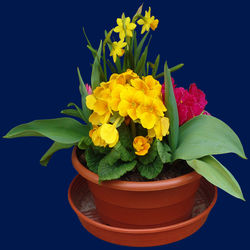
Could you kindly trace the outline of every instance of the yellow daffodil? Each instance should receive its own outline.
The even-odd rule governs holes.
[[[123,48],[128,44],[122,40],[118,41],[120,42],[113,42],[112,45],[112,49],[110,55],[110,56],[114,56],[113,57],[114,62],[116,62],[117,58],[117,56],[122,57],[125,52],[125,50]]]
[[[121,97],[121,101],[118,106],[119,113],[122,117],[126,117],[128,114],[132,120],[134,120],[138,119],[137,114],[137,109],[141,103],[142,103],[144,98],[144,94],[140,91],[138,91],[135,89],[129,86],[125,89],[125,90],[121,92],[120,97]]]
[[[115,124],[103,124],[100,128],[100,133],[101,139],[105,141],[109,146],[110,147],[114,147],[117,143],[119,139],[119,134]]]
[[[152,129],[155,125],[159,117],[163,117],[164,115],[163,111],[164,113],[166,110],[166,108],[163,103],[160,99],[156,98],[148,97],[148,95],[137,109],[136,112],[137,116],[140,120],[143,127],[147,129]]]
[[[139,136],[135,137],[133,142],[133,146],[136,151],[135,152],[136,155],[142,156],[147,154],[150,147],[150,146],[149,142],[147,138],[142,136]]]
[[[124,40],[125,36],[130,37],[134,36],[133,35],[132,31],[136,28],[136,24],[135,23],[131,23],[131,21],[130,17],[125,18],[124,13],[122,18],[117,18],[117,25],[119,25],[114,28],[114,32],[119,33],[119,38],[122,40]]]
[[[155,124],[155,125],[152,129],[148,130],[148,136],[151,138],[155,137],[161,141],[162,141],[163,137],[169,134],[169,119],[166,117],[162,117],[160,118],[159,118]]]
[[[138,20],[138,24],[141,25],[142,25],[142,29],[141,33],[142,35],[145,31],[149,31],[150,27],[153,31],[154,30],[157,28],[159,21],[157,18],[156,20],[154,16],[151,16],[151,10],[150,6],[148,11],[145,11],[145,16],[142,18]]]

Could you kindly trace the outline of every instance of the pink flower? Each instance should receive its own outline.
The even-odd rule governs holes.
[[[87,91],[90,96],[92,93],[92,89],[90,85],[89,84],[85,84],[86,88]]]
[[[194,117],[199,115],[203,112],[206,105],[207,105],[207,101],[206,101],[204,92],[203,92],[199,89],[197,87],[195,83],[194,83],[190,85],[189,91],[181,87],[176,88],[175,84],[174,87],[174,92],[176,100],[179,116],[179,124],[180,126],[186,122]],[[206,111],[202,114],[207,115],[211,115]],[[164,85],[163,83],[163,87],[164,89]]]

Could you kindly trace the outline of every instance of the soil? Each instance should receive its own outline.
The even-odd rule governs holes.
[[[181,160],[177,160],[179,161],[176,161],[172,164],[165,164],[163,170],[156,178],[149,180],[141,176],[137,169],[133,171],[127,173],[123,176],[119,180],[126,181],[139,181],[137,182],[153,181],[164,180],[178,177],[184,175],[193,171],[193,169],[187,165],[186,161]],[[85,158],[84,151],[79,149],[78,148],[76,152],[79,160],[85,167],[87,166]]]

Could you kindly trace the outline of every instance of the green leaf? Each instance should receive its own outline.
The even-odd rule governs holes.
[[[100,181],[104,181],[118,179],[126,173],[126,172],[131,171],[134,169],[137,163],[137,161],[133,160],[135,161],[125,163],[119,160],[114,164],[103,164],[102,160],[99,165],[98,172],[99,179]]]
[[[91,51],[93,56],[95,59],[96,53],[96,50],[94,50],[87,36],[85,30],[83,26],[83,31],[86,41],[87,39],[88,47],[92,48],[92,49]],[[95,53],[93,52],[94,51],[95,51]]]
[[[125,162],[134,160],[136,156],[135,155],[134,151],[130,150],[132,151],[127,150],[120,142],[118,142],[115,147],[115,150],[119,152],[120,154],[120,156],[121,160]]]
[[[133,148],[133,145],[132,147],[133,140],[129,127],[127,126],[123,123],[118,129],[119,135],[119,139],[121,143],[124,147],[130,149],[128,148]]]
[[[62,110],[61,113],[66,115],[71,116],[78,118],[82,119],[81,118],[81,116],[77,110],[73,109],[65,109],[67,110]]]
[[[71,147],[75,144],[64,144],[56,142],[55,141],[52,145],[46,152],[42,157],[40,160],[40,164],[43,166],[47,166],[47,165],[49,162],[54,153],[62,149],[72,148]]]
[[[160,59],[160,55],[158,55],[155,61],[153,70],[152,71],[152,76],[155,77],[157,73],[159,65]]]
[[[95,58],[96,54],[97,56],[97,51],[93,48],[91,46],[87,45],[87,48],[91,51],[94,58]]]
[[[139,59],[142,49],[142,48],[149,33],[149,31],[148,31],[141,40],[138,46],[136,46],[135,55],[134,60],[135,58],[135,64],[136,66]]]
[[[88,93],[85,85],[81,76],[79,68],[77,68],[78,75],[79,81],[79,89],[81,96],[82,110],[85,121],[90,128],[89,117],[91,115],[91,111],[87,108],[86,103],[86,98],[88,95]]]
[[[10,130],[3,138],[12,138],[32,136],[47,137],[56,142],[64,144],[75,144],[79,142],[81,138],[85,135],[87,136],[89,132],[89,128],[86,126],[71,118],[56,118],[58,119],[38,120],[32,121],[32,122],[20,125]]]
[[[88,136],[83,136],[79,142],[78,143],[78,148],[84,150],[82,149],[87,149],[92,143],[92,139]]]
[[[201,115],[196,117],[195,117],[184,124],[180,127],[179,141],[179,145],[174,153],[173,160],[179,159],[188,160],[197,159],[207,155],[213,155],[229,153],[234,153],[245,159],[246,159],[245,153],[241,143],[238,137],[230,127],[220,120],[212,116]]]
[[[172,154],[171,155],[171,150],[168,144],[164,142],[162,142],[158,140],[157,143],[157,147],[158,153],[160,158],[163,163],[167,163],[171,162],[171,158]]]
[[[100,62],[102,50],[102,41],[100,41],[100,43],[97,54],[94,60],[93,66],[92,66],[91,83],[92,90],[94,90],[98,85],[99,87],[99,85],[101,81],[101,66]]]
[[[148,51],[148,47],[146,47],[137,65],[136,66],[135,72],[140,76],[145,72],[145,66],[147,58]]]
[[[138,158],[141,163],[145,165],[147,165],[153,162],[157,156],[158,155],[157,148],[157,144],[156,139],[153,144],[151,146],[148,153],[144,156],[139,156]]]
[[[164,69],[165,89],[165,103],[167,110],[166,114],[170,121],[170,133],[168,136],[168,141],[171,149],[173,152],[176,148],[178,143],[179,131],[179,118],[177,106],[173,88],[170,71],[169,71],[168,67],[167,62],[165,62]]]
[[[138,32],[134,31],[133,38],[134,46],[133,44],[133,49],[134,53],[133,54],[135,55],[137,48],[137,33]],[[135,65],[135,60],[134,63]]]
[[[88,121],[84,114],[82,109],[80,109],[77,105],[73,103],[70,103],[66,106],[68,107],[72,107],[73,105],[76,109],[76,110],[78,113],[80,117],[83,121],[88,122]]]
[[[109,153],[105,155],[105,156],[100,163],[101,164],[106,165],[104,164],[111,165],[112,165],[116,163],[120,158],[120,154],[119,150],[118,150],[115,148],[113,148]]]
[[[112,74],[115,73],[117,73],[117,70],[113,64],[108,60],[107,59],[107,64]]]
[[[218,161],[213,157],[211,156],[205,156],[205,157],[198,159],[187,161],[188,165],[192,167],[195,171],[201,175],[210,182],[216,186],[217,186],[233,196],[238,198],[244,200],[244,198],[240,187],[238,183],[231,173]]]
[[[180,69],[184,66],[183,62],[182,64],[179,64],[173,67],[169,68],[170,73],[172,73]],[[158,78],[164,77],[164,72],[161,73],[155,76],[155,79],[160,79]]]
[[[88,147],[85,151],[85,159],[87,163],[87,167],[93,172],[97,174],[98,172],[98,168],[99,164],[103,157],[103,155],[98,152],[95,151],[92,147]]]
[[[149,164],[145,165],[141,163],[139,163],[138,168],[138,170],[142,176],[148,179],[152,179],[158,176],[161,172],[163,168],[163,164],[160,158],[161,157],[156,157],[156,159],[152,162]]]
[[[184,65],[182,62],[181,64],[179,64],[169,69],[171,73],[172,73],[182,68]]]

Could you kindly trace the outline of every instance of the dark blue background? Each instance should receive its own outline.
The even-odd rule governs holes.
[[[95,48],[103,37],[103,31],[114,27],[116,18],[124,11],[128,15],[132,16],[142,1],[75,1],[6,1],[0,5],[0,42],[1,124],[1,135],[5,134],[13,126],[36,119],[60,117],[60,111],[71,101],[80,104],[76,67],[79,66],[85,83],[90,81],[92,57],[87,48],[82,32],[83,24]],[[177,83],[186,87],[194,81],[205,91],[209,103],[207,110],[230,125],[240,137],[248,156],[250,147],[249,124],[249,31],[249,10],[246,1],[231,2],[227,1],[155,1],[145,1],[146,8],[151,5],[153,13],[160,21],[158,29],[153,33],[150,55],[155,57],[159,51],[162,59],[161,66],[166,58],[170,66],[183,62],[185,67],[173,75]],[[22,138],[11,140],[1,140],[1,179],[0,183],[1,197],[1,221],[0,248],[5,249],[78,249],[87,247],[99,247],[103,249],[126,249],[98,240],[83,229],[69,205],[67,199],[67,189],[76,172],[71,165],[70,150],[60,152],[55,155],[46,169],[39,165],[39,160],[50,144],[49,140],[34,138]],[[249,230],[244,228],[249,224],[250,195],[249,190],[249,163],[231,154],[219,158],[232,172],[241,185],[247,202],[245,203],[219,191],[218,201],[207,222],[196,234],[182,241],[166,246],[159,247],[159,249],[208,249],[215,248],[232,249],[249,245]]]

